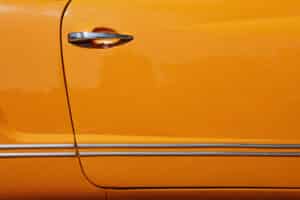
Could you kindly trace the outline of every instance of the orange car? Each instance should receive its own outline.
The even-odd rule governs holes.
[[[215,199],[300,198],[300,27],[299,0],[159,0],[1,0],[0,5],[1,38],[0,84],[0,199],[104,199],[108,200],[131,199]]]

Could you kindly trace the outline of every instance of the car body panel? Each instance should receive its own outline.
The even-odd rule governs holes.
[[[299,199],[300,140],[298,123],[299,107],[299,64],[300,26],[298,12],[299,2],[291,0],[284,1],[274,0],[245,2],[238,0],[221,1],[169,0],[158,2],[147,0],[132,1],[118,0],[103,1],[89,0],[73,0],[68,9],[69,0],[5,0],[0,3],[1,38],[0,84],[0,199],[145,199],[254,198],[258,196],[267,199],[282,198]],[[87,49],[68,44],[67,36],[70,31],[90,31],[97,26],[113,28],[120,32],[134,35],[135,40],[128,44],[111,49]],[[239,153],[239,155],[220,155],[225,152]],[[65,10],[65,16],[62,31],[61,24]],[[200,155],[207,152],[218,155]],[[178,155],[161,155],[170,152]],[[63,60],[60,41],[63,46]],[[149,155],[132,155],[140,153]]]
[[[136,190],[107,190],[107,196],[109,200],[126,200],[137,199],[141,200],[164,199],[173,199],[177,200],[182,199],[196,200],[201,199],[217,200],[222,199],[226,200],[235,199],[241,199],[245,200],[260,199],[268,200],[281,199],[299,199],[300,195],[299,190],[291,189],[249,189],[242,188],[238,189],[206,188],[200,189],[183,189],[179,190],[174,189],[170,189]]]
[[[105,200],[105,191],[96,187],[89,183],[81,172],[81,169],[77,157],[69,158],[53,157],[51,158],[15,158],[1,159],[0,172],[1,177],[0,188],[0,199],[21,200],[35,200],[46,199],[67,200],[72,199],[77,200],[82,199],[101,200]]]
[[[60,42],[60,22],[63,11],[68,1],[64,0],[45,0],[41,1],[31,0],[5,0],[0,3],[1,58],[0,63],[0,180],[0,199],[74,199],[86,197],[104,199],[104,191],[91,185],[83,176],[74,147],[73,135],[69,113],[61,63]],[[56,156],[62,153],[66,153],[72,156],[66,157]],[[45,156],[38,156],[41,152]]]
[[[74,128],[84,171],[88,179],[96,185],[109,188],[187,187],[300,187],[299,162],[298,156],[279,156],[286,152],[299,152],[299,148],[284,149],[280,148],[197,148],[145,148],[114,147],[119,144],[139,145],[152,144],[258,144],[300,144],[299,124],[300,98],[298,91],[300,82],[299,73],[300,34],[299,1],[293,0],[242,1],[238,0],[221,1],[175,0],[154,1],[150,0],[131,1],[121,0],[100,1],[94,0],[73,0],[64,18],[62,35],[64,62]],[[135,40],[122,46],[106,49],[85,48],[68,43],[68,34],[72,32],[88,32],[102,27],[113,29],[120,33],[133,35]],[[254,156],[223,156],[219,153],[215,156],[159,156],[166,152],[217,152],[254,153]],[[257,156],[259,152],[275,152],[277,156]],[[108,147],[98,146],[112,144]]]
[[[60,19],[65,5],[68,2],[64,0],[56,1],[49,0],[43,1],[33,1],[12,0],[1,2],[0,10],[1,34],[2,39],[1,43],[0,76],[0,97],[1,101],[0,110],[0,136],[1,144],[19,144],[68,143],[73,144],[73,139],[71,125],[69,116],[62,68],[61,64],[60,43]]]

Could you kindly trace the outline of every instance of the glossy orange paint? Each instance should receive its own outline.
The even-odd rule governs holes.
[[[38,200],[42,199],[51,200],[69,200],[90,199],[105,200],[105,192],[102,190],[88,183],[84,176],[82,175],[80,167],[78,163],[78,158],[25,158],[3,159],[0,160],[0,174],[1,178],[0,187],[0,199],[21,200]]]
[[[108,196],[107,194],[109,200],[130,200],[134,199],[145,200],[161,199],[166,200],[180,200],[184,199],[193,200],[205,199],[212,200],[224,200],[241,199],[245,200],[262,199],[267,200],[284,199],[288,199],[290,200],[295,199],[299,199],[300,195],[299,190],[289,189],[276,189],[278,190],[270,189],[183,189],[179,190],[169,189],[158,189],[154,190],[108,190]]]
[[[60,34],[60,18],[64,7],[67,1],[53,1],[49,0],[43,1],[38,1],[30,0],[28,1],[16,0],[1,2],[0,9],[1,37],[6,39],[1,40],[0,78],[1,82],[0,87],[0,97],[1,101],[0,110],[0,136],[1,144],[42,143],[73,143],[72,131],[69,118],[62,71],[59,38]]]
[[[63,24],[63,45],[65,68],[76,135],[78,143],[237,143],[300,144],[300,131],[299,120],[300,108],[299,79],[300,67],[300,23],[299,10],[300,2],[296,0],[254,0],[250,1],[234,0],[223,1],[175,0],[154,1],[150,0],[129,1],[121,0],[100,1],[96,0],[74,0],[68,9]],[[81,160],[87,177],[98,186],[115,187],[300,187],[300,159],[293,157],[219,157],[82,157]],[[91,49],[78,47],[68,43],[67,34],[71,32],[90,31],[100,27],[111,28],[120,33],[133,34],[136,40],[128,44],[110,49]]]
[[[298,80],[299,19],[296,13],[300,3],[290,0],[286,1],[244,2],[234,0],[224,1],[191,1],[167,0],[160,2],[145,0],[129,2],[112,0],[107,2],[91,0],[74,0],[65,17],[63,34],[64,56],[73,116],[78,143],[197,143],[215,142],[222,143],[236,142],[245,143],[299,143],[297,120],[299,108]],[[279,198],[299,198],[299,191],[290,188],[300,187],[298,171],[300,162],[298,158],[244,157],[99,157],[80,158],[84,168],[84,174],[75,155],[71,157],[15,158],[0,158],[0,199],[153,199],[204,198],[261,197],[274,199],[273,193]],[[66,95],[60,48],[60,22],[67,0],[10,0],[0,2],[1,37],[5,38],[1,43],[0,76],[0,144],[73,144],[74,142]],[[103,50],[78,48],[67,43],[66,36],[69,31],[91,31],[96,26],[109,27],[135,35],[136,40],[126,46]],[[105,190],[95,187],[91,182],[99,186],[117,187],[275,187],[272,189],[199,189]],[[70,148],[58,151],[76,153],[76,149]],[[24,150],[1,150],[0,153],[19,152]],[[42,152],[39,148],[27,152]],[[53,152],[45,148],[44,152]]]
[[[45,0],[41,1],[31,0],[7,0],[0,3],[1,58],[0,63],[0,144],[16,145],[21,144],[74,144],[73,135],[68,110],[61,63],[60,44],[60,19],[67,0]],[[104,192],[89,184],[83,176],[76,156],[72,158],[0,158],[0,199],[45,199],[49,198],[62,199],[85,197],[104,199]],[[1,153],[21,152],[13,150],[0,150]],[[22,151],[32,152],[49,151],[48,150],[23,150]],[[61,151],[75,152],[75,148]]]

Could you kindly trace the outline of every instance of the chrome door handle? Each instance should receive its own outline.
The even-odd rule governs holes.
[[[68,42],[82,47],[103,48],[108,48],[127,43],[128,42],[134,39],[134,37],[130,35],[102,32],[72,32],[68,34]]]

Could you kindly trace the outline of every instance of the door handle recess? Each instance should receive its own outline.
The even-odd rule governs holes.
[[[72,32],[68,34],[68,39],[69,43],[83,47],[94,48],[110,48],[119,45],[124,44],[134,39],[134,37],[130,35],[121,34],[104,32]]]

